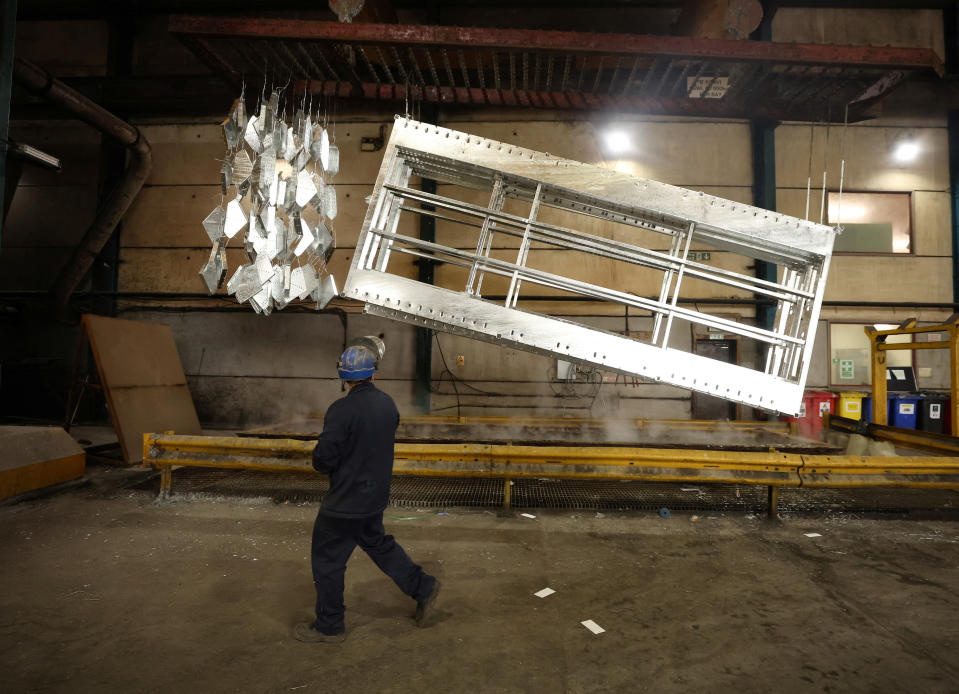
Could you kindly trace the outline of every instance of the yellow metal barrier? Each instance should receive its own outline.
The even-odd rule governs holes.
[[[509,481],[516,478],[609,479],[697,483],[720,482],[769,486],[770,510],[774,510],[779,486],[818,487],[886,486],[959,489],[959,457],[867,457],[787,454],[774,451],[756,452],[609,447],[523,446],[480,444],[395,444],[394,474],[440,477],[487,477],[504,479],[505,505],[509,505]],[[312,442],[296,440],[144,434],[143,462],[161,470],[161,496],[168,496],[172,487],[172,467],[185,466],[312,472]]]

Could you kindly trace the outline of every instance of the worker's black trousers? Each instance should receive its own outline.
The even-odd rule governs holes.
[[[383,515],[379,514],[364,518],[338,518],[318,514],[314,526],[312,541],[312,569],[317,596],[315,629],[326,634],[337,634],[345,632],[344,615],[344,579],[347,561],[357,545],[363,549],[380,569],[389,576],[404,593],[418,601],[425,599],[433,590],[435,578],[423,572],[422,568],[413,562],[391,535],[386,535],[382,521]]]

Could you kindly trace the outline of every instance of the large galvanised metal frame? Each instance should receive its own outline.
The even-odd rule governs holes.
[[[836,230],[829,227],[678,187],[399,117],[394,124],[342,295],[365,302],[368,313],[706,393],[746,405],[790,413],[798,412],[809,365]],[[647,342],[516,308],[522,287],[534,285],[649,312],[655,318],[651,339]],[[604,287],[529,267],[531,244],[543,247],[581,251],[664,274],[660,292],[656,297],[637,296],[620,287]],[[679,305],[681,283],[687,276],[746,291],[777,303],[777,318],[771,331],[709,314]],[[703,357],[670,347],[670,334],[676,321],[684,321],[768,344],[765,368],[760,371]],[[544,205],[661,234],[670,250],[664,252],[539,221],[538,214]],[[427,214],[472,225],[477,229],[476,248],[465,250],[396,233],[402,213]],[[390,258],[396,252],[467,269],[468,279],[460,291],[425,284],[390,273]],[[782,268],[779,281],[773,282],[691,260],[690,247],[694,243],[777,264]],[[488,206],[422,192],[409,185],[413,175],[491,192]],[[514,261],[491,257],[494,234],[509,234],[520,241]],[[489,274],[508,278],[508,290],[502,303],[482,299],[483,280]],[[507,197],[529,202],[529,214],[521,217],[502,211]]]

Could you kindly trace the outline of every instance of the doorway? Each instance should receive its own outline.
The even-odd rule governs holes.
[[[709,420],[737,420],[739,408],[737,404],[721,398],[694,392],[692,398],[692,419]],[[694,342],[694,354],[725,362],[734,364],[738,363],[738,340],[730,339],[715,339],[701,338],[697,336]]]

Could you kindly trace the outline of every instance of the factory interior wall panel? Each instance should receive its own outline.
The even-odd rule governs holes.
[[[107,21],[21,21],[16,23],[15,54],[38,64],[57,77],[96,76],[105,75],[108,57],[109,29]]]
[[[340,397],[336,362],[343,349],[344,331],[340,317],[332,313],[279,313],[266,317],[249,312],[176,312],[140,311],[125,313],[124,318],[165,323],[171,327],[201,421],[206,425],[237,426],[275,424],[305,416],[311,412],[324,412],[332,400]],[[389,348],[377,374],[378,383],[388,384],[388,392],[400,394],[401,413],[410,414],[415,412],[411,395],[415,373],[415,332],[412,326],[372,316],[350,313],[347,317],[346,339],[369,334],[382,335]],[[246,411],[241,415],[235,412],[237,397],[243,400]],[[218,402],[211,394],[230,393]],[[261,390],[264,399],[256,398]],[[317,395],[309,394],[315,387]]]
[[[845,191],[946,191],[949,183],[947,130],[943,127],[874,126],[856,123],[845,128],[839,124],[830,127],[789,124],[776,127],[775,139],[776,153],[776,178],[779,189],[802,189],[804,203],[809,169],[810,135],[812,131],[812,168],[813,188],[821,185],[824,163],[828,161],[828,189],[838,190],[841,162],[844,148],[846,163],[844,185]],[[897,144],[905,139],[916,140],[922,153],[913,162],[902,164],[893,161],[892,152]],[[811,216],[818,221],[819,211],[819,197],[814,197],[816,204],[810,206]],[[803,207],[779,210],[803,217]]]
[[[125,217],[122,241],[124,247],[210,247],[209,238],[202,226],[202,221],[222,200],[219,184],[212,183],[207,185],[182,185],[144,186]],[[367,210],[366,198],[372,193],[373,184],[336,184],[339,211],[333,225],[338,249],[354,247]],[[418,221],[415,215],[403,214],[398,232],[413,235],[418,235]],[[219,172],[214,162],[209,167],[211,176]],[[232,244],[240,245],[239,240],[232,240]]]
[[[136,125],[150,143],[152,151],[152,167],[145,185],[159,186],[208,185],[219,181],[219,164],[226,151],[222,128],[216,124],[165,124],[161,125],[141,124]]]
[[[557,378],[557,361],[553,358],[497,346],[450,334],[438,333],[433,352],[432,375],[433,384],[432,409],[436,414],[452,414],[455,410],[464,416],[556,416],[563,413],[579,416],[688,418],[690,409],[689,391],[672,386],[640,381],[603,372],[569,383]],[[622,333],[627,329],[624,316],[562,316],[605,330]],[[677,325],[671,333],[671,345],[676,348],[690,350],[691,334],[688,328]],[[651,330],[651,319],[632,316],[629,321],[629,332],[634,335]]]
[[[921,389],[927,389],[950,390],[950,376],[949,353],[948,349],[922,349],[913,351],[917,382]],[[914,337],[916,342],[944,341],[945,335],[938,334],[919,334]]]
[[[584,26],[589,26],[591,31],[620,33],[625,32],[638,32],[662,35],[670,35],[679,16],[679,7],[633,7],[623,3],[616,3],[614,11],[601,6],[570,7],[555,3],[550,3],[547,14],[539,4],[524,7],[521,3],[495,5],[495,12],[490,12],[490,6],[475,4],[440,3],[438,7],[442,23],[447,25],[472,27],[487,26],[506,28],[524,27],[531,29],[543,28],[581,31]],[[405,17],[414,23],[428,22],[429,18],[425,13],[397,8],[397,14],[402,24]]]
[[[779,8],[774,16],[772,28],[772,41],[783,42],[910,47],[922,47],[934,49],[940,56],[944,56],[944,45],[942,11],[931,9],[837,9]]]
[[[938,80],[926,79],[905,80],[883,99],[880,112],[876,118],[856,125],[867,125],[875,127],[901,126],[906,127],[947,127],[949,100],[943,98],[942,85]]]
[[[912,240],[916,255],[926,256],[947,257],[951,258],[952,253],[951,222],[951,196],[947,190],[917,190],[912,193]]]
[[[838,191],[841,158],[844,150],[846,161],[844,190],[851,192],[907,192],[912,194],[911,224],[915,254],[837,254],[833,257],[825,297],[827,301],[901,302],[948,302],[952,300],[952,278],[946,130],[940,127],[912,127],[857,124],[848,127],[844,134],[842,125],[828,129],[824,126],[782,125],[776,131],[777,163],[777,207],[784,213],[802,217],[805,213],[807,176],[809,171],[810,135],[812,131],[812,190],[810,204],[810,218],[819,219],[821,205],[821,180],[823,167],[828,155],[828,190]],[[916,139],[922,151],[915,161],[907,164],[893,163],[892,152],[896,144],[905,139]],[[849,310],[823,313],[840,321],[852,315]],[[884,311],[873,310],[868,320],[880,320]]]
[[[188,383],[201,423],[208,428],[250,428],[295,422],[309,415],[322,415],[333,401],[346,395],[340,379],[291,379],[245,376],[241,378],[209,376],[188,376]],[[402,415],[416,413],[412,381],[379,379],[376,387],[391,395]]]
[[[670,400],[636,397],[621,397],[611,390],[603,390],[594,398],[531,394],[524,397],[500,397],[483,400],[463,393],[458,398],[451,394],[431,394],[432,413],[437,415],[475,417],[561,417],[627,419],[631,418],[654,419],[690,419],[691,407],[689,398]]]
[[[920,257],[903,254],[893,254],[866,258],[862,256],[845,254],[833,256],[824,300],[875,302],[951,302],[953,289],[951,259],[947,257]]]
[[[21,122],[11,124],[10,137],[61,158],[64,169],[59,173],[33,166],[24,166],[4,225],[0,261],[0,289],[48,289],[96,213],[98,169],[101,136],[97,132],[80,123],[68,121]]]
[[[78,244],[96,213],[96,190],[86,185],[18,185],[9,209],[3,231],[3,249],[18,248],[63,248],[72,249]]]
[[[161,292],[190,294],[207,291],[198,272],[209,256],[210,248],[135,248],[123,247],[120,252],[119,287],[122,292]],[[347,274],[352,255],[352,248],[344,248],[333,254],[328,267],[341,286]],[[414,279],[418,273],[413,257],[395,253],[390,262],[391,273]],[[228,279],[240,264],[248,262],[246,254],[241,246],[227,248]],[[216,294],[227,297],[226,282]]]
[[[814,347],[806,383],[806,389],[828,387],[829,365],[828,328],[828,321],[820,320],[817,325],[816,341]]]
[[[137,75],[188,75],[211,74],[210,69],[203,63],[180,41],[168,32],[169,16],[161,14],[144,14],[136,18],[135,23],[136,40],[134,45],[133,68]]]
[[[866,307],[824,306],[821,312],[821,319],[833,322],[892,323],[898,324],[907,319],[915,319],[922,324],[941,324],[951,315],[952,311],[948,309],[940,309],[918,308],[905,302],[898,306]]]
[[[31,145],[60,158],[62,162],[62,172],[58,172],[35,166],[24,166],[19,183],[20,186],[95,186],[98,174],[100,149],[102,137],[99,132],[80,122],[68,120],[12,121],[10,127],[10,138]]]
[[[347,339],[370,335],[380,336],[387,345],[387,351],[377,372],[377,378],[389,379],[394,381],[415,380],[416,372],[416,329],[411,325],[375,316],[360,314],[348,314],[347,319]],[[337,351],[336,358],[342,350],[341,345]],[[333,364],[335,370],[335,357]]]
[[[947,309],[921,309],[905,305],[893,308],[823,307],[813,362],[807,384],[808,388],[829,388],[829,322],[869,324],[882,323],[895,325],[913,317],[922,325],[942,324],[952,312]],[[917,350],[912,354],[920,389],[948,389],[950,382],[947,350]],[[929,342],[929,335],[917,335],[916,342]]]
[[[343,350],[344,340],[369,334],[382,335],[388,350],[378,372],[379,377],[397,380],[414,378],[415,337],[412,326],[378,317],[359,314],[348,314],[345,334],[341,317],[333,313],[279,313],[266,317],[244,312],[208,313],[201,312],[175,313],[142,311],[128,314],[125,318],[166,323],[171,326],[186,374],[197,376],[223,376],[240,377],[245,375],[284,378],[337,378],[336,362]]]
[[[585,163],[605,166],[634,175],[684,187],[701,186],[752,186],[752,181],[749,127],[747,123],[685,120],[649,120],[631,116],[611,121],[607,119],[588,121],[458,121],[454,118],[441,122],[443,126]],[[634,151],[613,160],[603,152],[602,133],[613,127],[629,136],[634,144]]]
[[[34,291],[50,289],[55,278],[57,270],[65,264],[71,255],[72,248],[55,248],[33,247],[31,248],[3,248],[0,254],[0,290],[25,290]]]
[[[545,381],[549,372],[555,377],[556,359],[505,347],[501,347],[473,339],[445,333],[436,333],[448,364],[456,377],[468,380],[512,380]],[[622,334],[626,328],[624,316],[614,317],[584,316],[558,316],[575,320],[580,323],[610,332]],[[670,334],[670,348],[688,351],[692,348],[692,334],[684,322],[678,322]],[[652,319],[645,317],[640,318],[633,316],[629,322],[630,335],[645,338],[652,329]],[[438,378],[443,367],[438,348],[434,350],[432,369],[433,377]],[[456,356],[464,356],[465,366],[455,369]],[[688,395],[688,391],[677,389],[682,392]],[[515,373],[517,377],[507,376]]]
[[[912,246],[915,252],[911,254],[903,254],[895,257],[943,257],[950,258],[952,253],[950,195],[946,189],[899,191],[894,190],[889,192],[911,192],[911,212]],[[800,188],[779,188],[777,192],[777,205],[778,211],[803,218],[805,212],[806,188]],[[820,190],[813,189],[810,198],[810,216],[818,220],[821,197],[821,169],[819,173]],[[868,262],[877,256],[856,256]],[[854,192],[871,192],[864,190],[858,190]]]
[[[219,164],[226,150],[221,127],[217,124],[171,124],[157,125],[143,124],[138,126],[149,140],[153,150],[153,166],[147,185],[207,185],[218,182]],[[330,125],[335,138],[334,142],[341,150],[341,168],[334,180],[334,184],[356,184],[373,185],[382,160],[382,152],[360,152],[361,138],[379,138],[381,126],[385,126],[386,139],[392,126],[392,117],[389,121],[375,122],[353,122],[341,120]],[[230,107],[226,103],[225,112]]]

